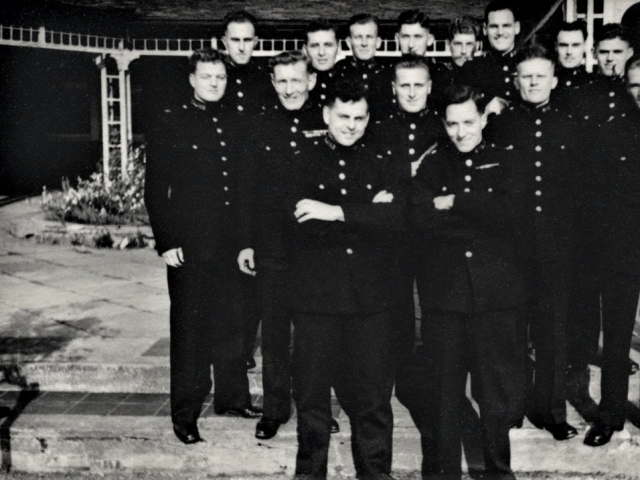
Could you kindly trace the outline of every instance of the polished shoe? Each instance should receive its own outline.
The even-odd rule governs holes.
[[[256,428],[255,437],[259,439],[266,440],[273,438],[277,433],[281,423],[276,421],[265,418],[263,418],[257,423]]]
[[[544,424],[540,427],[550,432],[556,440],[567,440],[575,437],[578,433],[576,428],[566,422],[564,422],[557,424]]]
[[[622,428],[615,428],[611,426],[601,424],[596,422],[595,424],[590,427],[585,436],[584,443],[586,445],[594,447],[601,446],[607,444],[610,440],[613,434],[617,430],[622,430]]]
[[[638,372],[638,371],[640,368],[639,364],[631,359],[629,359],[629,375],[633,375]]]
[[[199,432],[196,424],[174,424],[173,429],[175,434],[179,440],[186,444],[192,444],[197,443],[203,441],[199,434]]]
[[[340,428],[338,423],[334,418],[331,419],[330,428],[330,432],[331,434],[335,434],[340,432]]]
[[[218,415],[236,416],[251,419],[256,419],[262,417],[262,409],[251,405],[243,408],[214,408],[214,412]]]

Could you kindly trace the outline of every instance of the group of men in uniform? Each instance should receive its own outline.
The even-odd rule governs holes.
[[[167,263],[171,313],[171,408],[175,435],[186,444],[201,441],[196,423],[214,371],[214,412],[258,419],[256,438],[271,439],[292,414],[292,398],[297,410],[296,476],[326,478],[330,435],[340,429],[331,412],[332,388],[349,419],[354,463],[358,477],[389,478],[391,471],[393,417],[390,402],[394,385],[422,435],[423,478],[461,477],[461,418],[468,374],[480,413],[486,478],[515,479],[510,466],[509,429],[521,426],[524,417],[562,441],[578,435],[566,419],[567,371],[584,371],[597,353],[602,315],[602,398],[596,420],[585,436],[586,445],[603,446],[623,424],[629,375],[638,368],[628,357],[640,283],[640,246],[637,242],[640,134],[640,60],[634,57],[630,34],[619,24],[604,25],[594,43],[599,72],[591,75],[583,67],[587,32],[582,22],[564,23],[556,35],[555,54],[535,42],[515,49],[520,24],[516,8],[508,0],[494,0],[486,7],[483,27],[467,17],[452,21],[449,30],[450,62],[432,62],[425,55],[433,40],[427,15],[413,9],[399,15],[396,37],[402,56],[386,62],[375,56],[381,42],[377,18],[363,13],[349,19],[347,43],[353,55],[338,62],[338,28],[322,19],[308,25],[304,51],[286,51],[261,64],[251,56],[257,42],[255,18],[243,11],[226,16],[222,39],[226,52],[199,50],[190,58],[193,99],[165,110],[150,130],[145,198],[158,252]],[[259,322],[262,326],[263,409],[251,404],[245,369],[254,367],[253,348]],[[415,349],[414,281],[421,306],[421,348]],[[527,353],[535,357],[533,378],[526,374]],[[486,35],[485,54],[475,56],[482,32]]]

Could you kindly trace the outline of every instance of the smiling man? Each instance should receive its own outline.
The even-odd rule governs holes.
[[[369,120],[366,87],[360,82],[346,80],[338,82],[322,113],[329,132],[291,164],[278,187],[276,200],[270,203],[272,215],[280,216],[285,224],[284,244],[290,263],[285,300],[294,317],[294,391],[298,413],[296,475],[314,478],[326,478],[330,435],[331,413],[331,388],[338,377],[340,388],[336,388],[337,396],[349,418],[356,475],[360,478],[386,478],[390,475],[393,420],[390,402],[394,371],[392,358],[397,312],[398,271],[393,246],[393,232],[403,229],[406,203],[402,193],[394,188],[397,180],[388,159],[380,159],[362,143]]]
[[[434,41],[434,37],[430,32],[430,20],[424,13],[417,10],[408,10],[401,13],[397,20],[398,28],[395,37],[400,47],[401,52],[403,56],[411,55],[412,56],[425,56],[428,46],[432,45]]]
[[[335,65],[337,56],[339,49],[339,44],[337,34],[337,27],[325,20],[316,20],[307,25],[305,51],[311,60],[312,65],[316,75],[316,87],[311,91],[312,101],[323,107],[326,100],[328,91],[331,89],[336,77]]]

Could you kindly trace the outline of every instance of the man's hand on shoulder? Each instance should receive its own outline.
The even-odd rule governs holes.
[[[184,257],[183,253],[182,248],[176,248],[165,251],[162,256],[168,266],[174,267],[178,267],[184,265]]]

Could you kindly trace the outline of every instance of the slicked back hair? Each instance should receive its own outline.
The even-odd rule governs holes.
[[[556,62],[556,58],[546,47],[539,43],[534,43],[528,44],[518,51],[514,60],[516,65],[528,60],[537,59],[541,59],[549,61],[555,69]]]
[[[311,66],[311,62],[308,56],[301,51],[297,50],[291,51],[286,51],[279,54],[275,56],[270,58],[268,64],[270,72],[273,74],[276,66],[281,65],[291,65],[295,64],[299,62],[303,62],[306,67],[307,73],[312,73],[313,71]]]
[[[348,22],[348,30],[353,25],[357,24],[362,25],[369,23],[374,23],[379,32],[379,20],[376,16],[369,14],[365,13],[361,13],[352,16]]]
[[[330,108],[333,106],[338,99],[343,102],[357,102],[364,99],[369,107],[368,90],[368,86],[359,79],[353,78],[341,78],[335,82],[332,89],[330,89],[325,105]]]
[[[563,31],[580,31],[583,35],[585,41],[588,37],[587,23],[583,19],[579,19],[573,22],[563,22],[558,30],[558,34]],[[557,33],[556,36],[557,39]]]
[[[189,65],[188,72],[191,74],[195,73],[198,63],[213,63],[220,62],[224,64],[223,54],[221,54],[218,50],[214,50],[210,48],[205,48],[203,49],[195,50],[193,54],[189,58]]]
[[[398,32],[403,25],[408,25],[419,24],[423,29],[430,30],[430,20],[428,16],[422,12],[416,9],[412,9],[403,11],[399,16],[397,20]]]
[[[258,29],[257,20],[255,16],[245,10],[239,10],[225,14],[224,20],[222,34],[225,34],[230,23],[250,23],[254,28],[256,35]]]
[[[621,40],[626,42],[629,46],[629,47],[633,47],[633,42],[631,33],[627,27],[619,23],[610,23],[603,26],[595,37],[595,47],[597,47],[600,42],[605,40],[609,40],[618,38]]]
[[[333,31],[337,42],[338,38],[338,30],[337,26],[325,19],[317,19],[310,21],[305,30],[306,37],[306,41],[308,41],[308,34],[313,33],[320,31]]]
[[[481,40],[481,28],[477,21],[470,17],[466,16],[464,16],[453,19],[449,25],[448,30],[448,38],[450,41],[453,40],[454,36],[458,34],[473,34],[477,40]]]
[[[458,85],[452,85],[444,91],[439,103],[438,113],[442,118],[446,118],[446,111],[449,106],[452,105],[462,104],[470,100],[474,102],[480,114],[484,114],[485,109],[488,102],[485,96],[470,86],[457,84]]]
[[[402,69],[417,68],[423,68],[427,73],[429,79],[430,77],[430,72],[429,67],[427,63],[424,58],[416,55],[409,55],[404,57],[403,57],[395,64],[394,73],[394,77],[398,70]]]
[[[498,11],[507,10],[511,11],[514,17],[514,21],[519,21],[519,15],[516,6],[515,2],[511,0],[492,0],[485,8],[484,16],[484,20],[488,25],[488,18],[490,13]]]

